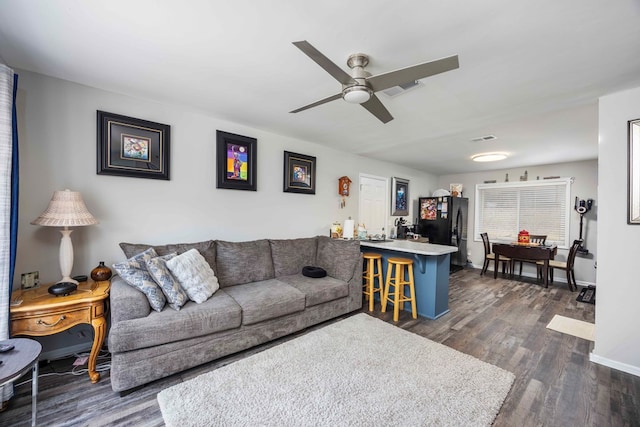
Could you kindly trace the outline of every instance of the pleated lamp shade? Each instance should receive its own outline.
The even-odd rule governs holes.
[[[97,224],[98,222],[87,209],[80,193],[66,189],[63,191],[55,191],[52,198],[44,212],[37,218],[30,223],[34,225],[49,226],[68,227],[85,226]]]
[[[69,227],[85,226],[97,224],[98,222],[87,209],[80,193],[66,189],[63,191],[55,191],[49,204],[43,213],[31,223],[35,225],[63,227],[60,231],[62,235],[59,254],[60,269],[63,277],[59,282],[65,286],[58,288],[54,285],[49,288],[49,292],[57,295],[60,291],[68,293],[75,291],[78,283],[76,280],[70,277],[72,271],[74,256],[72,242],[70,236],[72,231]]]

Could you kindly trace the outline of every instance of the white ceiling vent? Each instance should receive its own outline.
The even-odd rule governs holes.
[[[386,96],[392,98],[396,97],[402,94],[415,89],[424,85],[422,82],[418,80],[392,87],[381,92],[383,92]]]
[[[485,136],[479,137],[471,139],[472,142],[478,142],[489,141],[497,139],[497,137],[493,135],[487,135]]]

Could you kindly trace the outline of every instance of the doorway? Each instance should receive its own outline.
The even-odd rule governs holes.
[[[359,174],[359,213],[360,223],[365,225],[368,235],[384,234],[389,237],[389,230],[387,227],[389,202],[388,178],[364,174]]]

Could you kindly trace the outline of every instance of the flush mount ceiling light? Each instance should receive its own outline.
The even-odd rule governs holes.
[[[344,89],[342,96],[345,101],[350,103],[357,104],[361,104],[368,101],[373,93],[373,91],[367,87],[362,85],[357,85]]]
[[[489,162],[503,160],[507,158],[507,154],[505,153],[501,153],[498,152],[494,153],[485,153],[477,154],[472,156],[472,160],[478,162]]]

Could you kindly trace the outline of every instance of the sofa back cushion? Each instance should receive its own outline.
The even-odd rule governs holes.
[[[326,236],[318,236],[317,256],[315,266],[320,267],[326,270],[329,276],[348,282],[352,279],[356,266],[360,261],[360,245],[358,240],[344,240],[332,239]]]
[[[315,264],[317,249],[317,238],[313,238],[288,239],[276,240],[269,240],[275,273],[275,277],[279,277],[301,273],[303,267]]]
[[[215,241],[211,240],[193,243],[184,243],[160,245],[139,244],[127,243],[123,242],[119,244],[124,253],[127,258],[130,258],[137,254],[142,252],[152,246],[156,252],[160,257],[174,252],[178,254],[178,255],[186,252],[191,249],[197,249],[199,253],[203,256],[215,273],[217,271],[216,266],[216,248]]]
[[[216,263],[217,269],[216,273],[221,287],[225,287],[259,281],[271,279],[275,277],[273,264],[269,242],[268,240],[254,240],[256,241],[238,242],[216,241]]]

